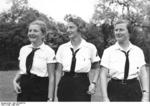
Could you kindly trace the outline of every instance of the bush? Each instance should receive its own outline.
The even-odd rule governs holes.
[[[18,65],[18,61],[8,60],[10,61],[1,61],[0,64],[0,69],[1,71],[14,70],[18,70],[19,69]]]

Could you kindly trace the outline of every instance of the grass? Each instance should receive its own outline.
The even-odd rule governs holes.
[[[0,71],[0,102],[3,101],[16,101],[16,93],[14,92],[13,85],[13,79],[17,71]],[[100,80],[98,80],[97,89],[96,94],[92,96],[92,101],[97,102],[102,101],[100,86]],[[91,72],[90,75],[90,79],[91,81],[93,75]]]
[[[16,95],[13,88],[13,79],[15,75],[16,71],[0,71],[0,101],[16,101]]]
[[[17,71],[0,71],[0,101],[16,101],[16,93],[14,91],[13,86],[13,82],[12,84],[13,80],[13,79]],[[92,101],[99,102],[97,101],[101,101],[100,86],[99,82],[101,81],[98,81],[96,94],[92,96]],[[94,75],[90,74],[90,80],[91,78],[91,77]]]

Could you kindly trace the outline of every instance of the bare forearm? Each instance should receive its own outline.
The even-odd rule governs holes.
[[[98,81],[99,75],[99,71],[100,73],[99,69],[92,70],[94,71],[94,77],[92,81],[92,82],[96,83]]]
[[[107,91],[107,70],[103,68],[102,68],[100,76],[101,86],[101,87],[103,98],[108,98]]]
[[[49,84],[48,97],[49,99],[53,99],[54,98],[54,94],[55,84],[54,86],[55,82],[54,83],[55,79],[55,64],[51,63],[50,63],[47,65],[48,69],[49,80]]]
[[[141,69],[140,74],[140,79],[142,87],[143,93],[142,100],[143,102],[146,101],[148,102],[149,100],[149,82],[148,71],[147,73],[146,69],[144,65]]]
[[[92,68],[93,70],[92,71],[94,72],[94,76],[92,82],[96,83],[99,77],[100,69],[99,62],[96,62],[92,64]]]
[[[142,87],[142,89],[147,91],[148,93],[149,91],[149,79],[148,74],[145,67],[142,67],[140,75],[140,79]]]
[[[57,65],[56,76],[56,80],[55,89],[56,87],[55,94],[55,100],[58,100],[56,98],[58,86],[58,84],[61,78],[62,74],[62,66],[59,62]]]
[[[56,73],[56,86],[57,86],[61,78],[62,74],[62,72],[58,71]]]
[[[49,78],[49,96],[48,97],[53,99],[54,97],[54,89],[55,85],[54,80],[55,82],[54,76],[51,76],[51,78]]]

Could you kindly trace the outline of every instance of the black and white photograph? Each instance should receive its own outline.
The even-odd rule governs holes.
[[[45,102],[45,104],[55,102],[82,102],[86,103],[91,102],[101,103],[108,102],[128,102],[126,103],[135,102],[150,102],[150,97],[149,89],[150,83],[149,79],[150,77],[150,0],[0,0],[0,106],[19,106],[30,102],[39,103]]]

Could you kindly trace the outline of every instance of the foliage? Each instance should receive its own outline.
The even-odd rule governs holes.
[[[145,37],[145,33],[141,26],[143,26],[143,22],[146,16],[148,19],[148,20],[144,22],[147,23],[147,26],[150,26],[150,8],[149,10],[150,1],[148,0],[98,0],[98,2],[96,6],[95,7],[95,12],[92,19],[92,22],[101,27],[103,35],[104,35],[104,42],[105,48],[109,47],[111,45],[115,42],[113,30],[113,25],[118,18],[121,18],[129,20],[129,21],[132,25],[134,28],[132,29],[132,33],[130,39],[132,43],[142,48],[145,54],[147,64],[148,63],[150,63],[150,59],[147,54],[150,54],[150,52],[148,52],[149,47],[148,44],[150,44],[150,43],[147,43]]]
[[[94,44],[98,50],[98,53],[101,58],[105,45],[104,47],[104,41],[103,36],[105,36],[101,33],[101,29],[94,24],[93,23],[89,23],[87,26],[87,30],[85,34],[86,40]]]
[[[13,4],[11,8],[7,11],[2,12],[0,15],[0,50],[1,48],[0,57],[0,68],[5,70],[9,68],[17,68],[19,67],[15,64],[18,64],[18,60],[19,52],[20,48],[24,45],[29,44],[29,42],[27,36],[28,27],[29,23],[36,19],[44,20],[46,23],[48,27],[48,29],[53,29],[54,25],[47,16],[41,13],[40,13],[36,10],[32,8],[27,7],[27,5],[23,4],[25,2],[22,1],[27,1],[25,0],[17,0],[13,0]],[[10,65],[8,64],[12,64],[12,66]]]
[[[83,20],[82,19],[81,23],[85,23],[85,30],[83,36],[87,41],[92,43],[97,47],[98,51],[98,53],[101,57],[104,49],[115,43],[116,41],[114,37],[113,29],[114,29],[113,25],[118,18],[124,18],[129,20],[135,28],[132,31],[131,38],[131,42],[135,44],[143,49],[146,57],[146,62],[150,64],[150,59],[148,54],[150,54],[149,47],[150,44],[146,37],[147,33],[149,33],[148,29],[143,31],[142,27],[143,23],[143,19],[147,26],[150,26],[150,12],[149,5],[150,1],[146,0],[99,0],[96,6],[95,7],[95,12],[93,15],[91,22],[87,23]],[[12,0],[13,5],[12,6],[8,11],[3,11],[5,12],[0,13],[0,50],[1,48],[0,57],[0,70],[14,69],[18,68],[18,57],[20,48],[24,45],[29,44],[29,42],[27,36],[28,27],[29,23],[36,19],[44,20],[47,25],[48,29],[48,33],[45,39],[45,42],[56,51],[57,51],[58,46],[64,43],[69,41],[69,39],[67,35],[66,26],[64,23],[56,22],[52,17],[48,17],[44,14],[30,7],[28,7],[28,0]],[[76,17],[76,16],[69,14],[67,15],[66,15],[64,19],[67,20],[69,16],[70,17]],[[120,8],[115,8],[118,7]]]

